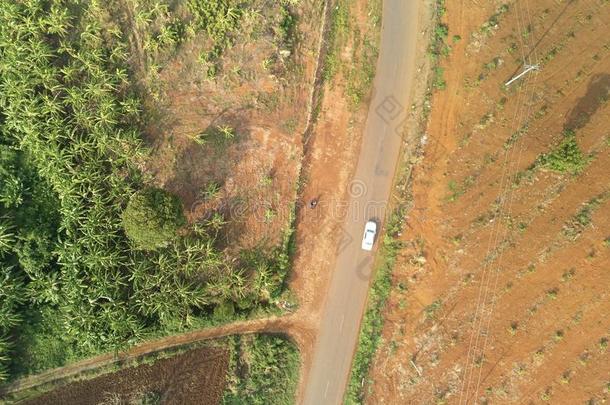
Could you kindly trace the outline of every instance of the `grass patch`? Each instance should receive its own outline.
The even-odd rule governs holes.
[[[478,78],[478,82],[482,82],[485,79],[495,70],[502,64],[502,59],[499,57],[495,57],[489,62],[484,64],[482,72],[479,74]]]
[[[444,90],[446,87],[446,82],[444,78],[444,70],[441,66],[436,66],[433,70],[433,79],[432,84],[435,89],[440,90]]]
[[[382,0],[372,0],[368,2],[368,15],[366,31],[362,33],[358,27],[354,27],[350,10],[352,3],[346,0],[339,0],[332,10],[330,25],[327,41],[329,44],[324,62],[322,77],[325,82],[331,82],[341,70],[345,78],[345,96],[353,109],[358,107],[370,90],[375,75],[376,65],[379,53],[378,45],[382,14]],[[340,56],[344,45],[352,38],[352,54],[348,61],[343,61]]]
[[[436,300],[429,305],[424,309],[425,318],[428,320],[434,320],[442,307],[442,302],[439,298],[439,300]]]
[[[586,227],[590,225],[592,221],[592,215],[595,210],[610,197],[610,191],[606,191],[584,203],[577,213],[563,226],[563,232],[566,237],[573,240],[577,238],[584,231]]]
[[[526,123],[521,127],[508,138],[505,142],[503,146],[505,150],[511,149],[510,148],[514,145],[515,145],[517,141],[523,137],[523,135],[527,134],[529,127],[528,123]]]
[[[448,184],[449,194],[446,199],[451,202],[455,201],[461,196],[473,185],[475,181],[475,177],[471,175],[465,178],[462,183],[459,183],[454,180],[450,180]]]
[[[324,81],[329,82],[333,80],[340,67],[340,47],[349,35],[350,25],[349,2],[346,0],[339,0],[332,10],[329,32],[327,38],[329,45],[324,62],[323,77]]]
[[[204,145],[210,143],[214,145],[216,149],[222,152],[227,146],[235,140],[237,134],[233,128],[225,125],[211,127],[192,138],[197,144]]]
[[[575,132],[568,130],[564,132],[564,138],[560,144],[552,151],[546,154],[540,155],[535,165],[542,167],[547,168],[553,171],[561,173],[579,174],[586,166],[589,160],[582,152],[576,140]]]
[[[295,403],[295,394],[299,376],[300,354],[295,344],[283,336],[271,335],[244,335],[230,338],[232,347],[229,369],[228,384],[223,397],[222,404],[229,405],[251,404],[256,405],[287,405]]]
[[[239,28],[241,19],[244,13],[244,7],[234,0],[188,0],[188,7],[190,12],[193,16],[193,20],[192,24],[194,29],[206,32],[211,40],[212,44],[211,48],[201,53],[199,59],[206,66],[208,78],[215,77],[219,70],[218,61],[225,49],[230,48],[233,44],[233,35]]]
[[[501,19],[509,10],[509,4],[502,4],[496,11],[480,28],[480,32],[489,35],[497,28]]]
[[[361,103],[370,90],[375,76],[376,66],[379,54],[379,34],[382,5],[381,0],[373,0],[369,2],[369,25],[366,35],[365,33],[361,41],[356,39],[352,59],[353,63],[351,68],[346,75],[346,95],[352,108],[357,108]]]
[[[398,253],[403,246],[398,239],[398,235],[404,223],[406,205],[400,205],[388,219],[387,230],[378,254],[379,262],[375,269],[375,275],[371,289],[369,293],[367,309],[362,322],[357,349],[353,362],[345,402],[347,404],[361,404],[363,398],[362,385],[370,366],[374,354],[381,340],[381,332],[383,325],[382,312],[391,290],[391,274]]]
[[[434,29],[431,42],[428,48],[428,53],[433,59],[437,59],[441,56],[448,56],[450,49],[446,42],[449,31],[448,25],[443,22],[443,18],[446,13],[445,0],[437,0],[435,5],[434,22]],[[459,41],[459,36],[454,36],[454,42]]]

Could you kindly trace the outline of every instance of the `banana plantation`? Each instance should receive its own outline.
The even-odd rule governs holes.
[[[119,349],[150,337],[248,316],[270,308],[281,292],[288,263],[284,247],[263,257],[254,251],[230,258],[217,241],[218,222],[185,225],[154,248],[144,249],[127,236],[121,218],[132,196],[152,185],[140,168],[147,155],[140,131],[142,117],[140,97],[131,81],[125,35],[109,16],[107,6],[96,0],[0,0],[0,380],[9,380],[99,352]],[[208,26],[217,15],[208,13],[200,19]],[[225,10],[232,25],[237,17],[234,10]],[[212,32],[218,35],[218,25],[213,25]],[[224,44],[212,50],[215,56]],[[190,29],[203,29],[195,24]]]

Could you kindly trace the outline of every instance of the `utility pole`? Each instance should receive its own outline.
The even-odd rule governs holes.
[[[524,64],[524,71],[520,73],[516,76],[511,79],[507,82],[505,84],[506,88],[507,87],[515,81],[525,75],[529,72],[535,70],[539,70],[539,65],[530,65],[526,64],[525,66]]]

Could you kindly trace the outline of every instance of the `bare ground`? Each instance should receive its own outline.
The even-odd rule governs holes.
[[[444,62],[446,89],[434,95],[424,158],[414,173],[414,207],[408,215],[408,228],[403,237],[407,247],[402,251],[393,276],[394,289],[386,309],[383,336],[367,386],[367,404],[472,403],[602,403],[609,398],[610,361],[607,346],[610,329],[608,286],[610,282],[608,171],[610,164],[608,136],[608,74],[610,67],[608,43],[598,40],[610,23],[608,4],[600,1],[540,2],[508,2],[508,10],[498,16],[495,23],[486,25],[504,2],[446,1],[451,53]],[[586,164],[580,174],[558,173],[541,164],[538,157],[553,150],[566,138],[565,130],[573,130]],[[523,58],[540,63],[542,68],[507,90],[501,85],[520,70]]]

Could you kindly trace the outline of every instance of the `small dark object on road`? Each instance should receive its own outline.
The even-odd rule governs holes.
[[[317,206],[318,202],[318,201],[317,197],[316,199],[312,199],[309,203],[309,207],[312,209],[313,209]]]

